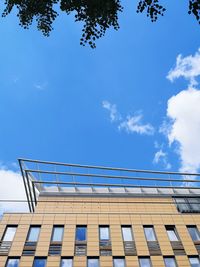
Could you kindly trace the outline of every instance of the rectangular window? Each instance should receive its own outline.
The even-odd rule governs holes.
[[[164,257],[165,266],[168,267],[177,267],[177,265],[174,257]]]
[[[87,263],[87,267],[99,267],[99,259],[97,258],[88,258]]]
[[[114,257],[113,259],[114,267],[125,267],[125,259],[123,258],[116,258]]]
[[[61,263],[60,267],[73,267],[73,259],[71,258],[63,258],[61,259]]]
[[[16,232],[17,226],[7,226],[3,236],[2,241],[11,241],[9,242],[13,241],[14,237]]]
[[[27,237],[27,241],[30,242],[37,242],[39,237],[41,226],[30,226],[29,232]]]
[[[156,241],[156,237],[155,232],[153,226],[144,226],[144,230],[146,239],[148,241]]]
[[[151,266],[151,261],[149,257],[140,257],[139,260],[140,267],[151,267],[152,265]]]
[[[33,267],[46,267],[46,260],[47,262],[46,258],[41,258],[37,257],[39,258],[35,258],[33,263]]]
[[[191,267],[200,267],[200,262],[199,257],[189,257],[189,260]]]
[[[123,241],[133,241],[132,229],[131,226],[122,226],[122,233]]]
[[[199,231],[196,226],[187,226],[188,231],[193,241],[200,241],[200,236]]]
[[[175,226],[166,226],[166,229],[168,237],[170,241],[179,241],[179,239]]]
[[[200,211],[200,199],[198,198],[184,197],[186,198],[180,197],[174,197],[175,201],[178,211],[182,213],[199,213]]]
[[[100,240],[102,241],[106,241],[110,240],[110,234],[109,227],[107,226],[100,226],[99,229]]]
[[[19,265],[19,263],[20,259],[18,258],[8,258],[6,265],[6,267],[18,267]]]
[[[86,241],[87,239],[87,227],[85,226],[77,226],[76,229],[76,241]]]
[[[54,226],[53,229],[51,238],[51,242],[62,242],[64,229],[64,226]]]

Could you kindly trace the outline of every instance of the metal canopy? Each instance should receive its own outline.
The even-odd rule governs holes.
[[[118,197],[123,196],[127,197],[132,196],[200,196],[200,184],[199,173],[184,173],[146,170],[119,168],[100,166],[96,166],[75,164],[45,161],[26,159],[19,159],[19,163],[23,178],[26,194],[30,212],[34,212],[39,195],[48,196],[84,196],[113,196]]]

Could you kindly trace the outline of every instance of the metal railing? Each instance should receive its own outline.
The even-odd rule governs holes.
[[[63,189],[73,187],[78,194],[80,188],[90,188],[94,193],[96,188],[107,188],[110,194],[114,188],[123,188],[127,193],[129,188],[139,188],[146,189],[144,188],[164,189],[162,188],[171,189],[186,189],[190,190],[195,189],[200,189],[200,181],[199,179],[200,173],[186,173],[163,171],[143,170],[124,168],[119,168],[100,166],[96,166],[76,164],[55,162],[26,159],[19,159],[19,163],[22,175],[27,198],[29,208],[30,212],[34,212],[35,207],[39,193],[55,185],[59,192],[63,192]]]

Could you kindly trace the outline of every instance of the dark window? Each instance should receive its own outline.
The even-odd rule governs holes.
[[[45,267],[46,265],[46,258],[35,258],[33,263],[33,267]]]
[[[27,241],[32,242],[37,242],[38,240],[41,227],[39,226],[30,226],[29,232],[27,237]]]
[[[123,258],[116,258],[114,257],[113,259],[114,267],[125,267],[125,259]]]
[[[175,226],[166,226],[166,229],[168,237],[170,241],[179,241],[179,237],[176,230]]]
[[[77,226],[76,229],[76,241],[86,241],[87,237],[87,227],[85,226]]]
[[[191,267],[200,267],[200,262],[199,257],[189,257],[189,260]]]
[[[178,211],[184,213],[199,213],[200,211],[200,198],[194,198],[184,197],[186,198],[180,197],[174,197],[175,201]]]
[[[53,229],[51,239],[52,242],[61,242],[63,238],[64,226],[54,226]]]
[[[61,259],[61,263],[60,267],[73,267],[73,259],[71,258],[63,258]]]
[[[174,257],[164,257],[165,266],[168,267],[177,267],[177,265]]]
[[[139,260],[140,267],[151,267],[152,266],[151,262],[150,257],[140,257]]]
[[[88,258],[87,261],[87,267],[99,267],[99,259],[97,258]]]
[[[19,265],[19,260],[20,262],[19,258],[8,258],[6,265],[6,267],[18,267]]]
[[[2,241],[11,241],[9,242],[13,241],[14,237],[16,232],[17,226],[7,226],[3,236]]]
[[[196,226],[187,226],[188,231],[193,241],[200,241],[200,235],[199,231]]]

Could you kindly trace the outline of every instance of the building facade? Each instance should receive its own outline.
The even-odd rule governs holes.
[[[200,251],[200,189],[196,186],[190,186],[195,179],[190,179],[189,186],[185,185],[177,186],[177,181],[170,180],[171,186],[149,185],[150,179],[160,179],[150,177],[146,186],[143,181],[141,185],[121,182],[116,184],[89,182],[87,176],[83,182],[67,182],[60,179],[55,181],[51,179],[39,180],[30,175],[31,171],[22,167],[22,173],[28,180],[24,180],[27,193],[27,200],[32,211],[28,213],[5,213],[0,223],[0,267],[7,267],[155,267],[200,267],[199,257]],[[55,172],[45,170],[41,172],[45,176]],[[108,174],[109,179],[117,179],[118,175]],[[65,172],[56,172],[59,176]]]

